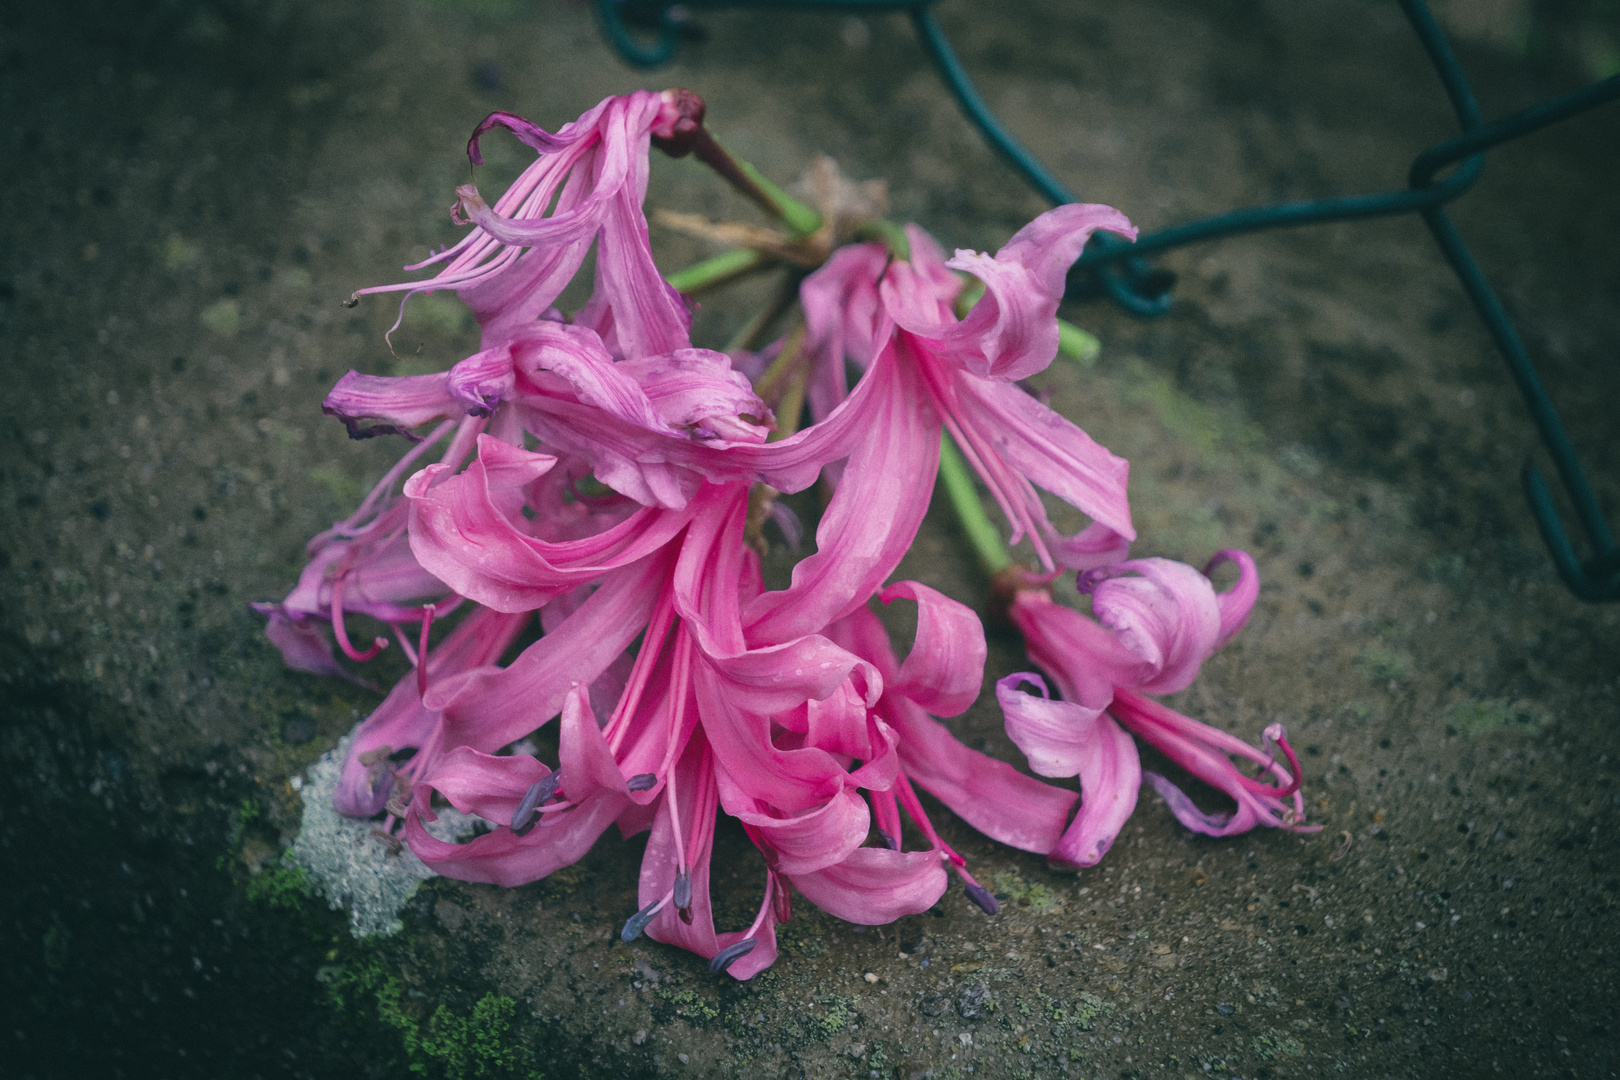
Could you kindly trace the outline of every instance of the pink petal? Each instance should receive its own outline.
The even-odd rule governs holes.
[[[616,363],[597,333],[583,326],[537,322],[524,337],[512,344],[515,370],[532,378],[535,371],[552,371],[568,382],[580,401],[630,424],[665,434],[681,434],[657,413],[643,388],[627,366]]]
[[[733,779],[728,770],[718,767],[716,773],[722,804],[728,813],[756,829],[774,855],[773,869],[790,875],[815,871],[841,861],[864,842],[870,830],[870,813],[865,801],[856,791],[846,788],[839,791],[819,806],[786,815],[771,812],[769,789],[752,790]]]
[[[428,775],[421,780],[451,802],[457,809],[499,826],[507,825],[530,786],[551,774],[552,770],[534,757],[523,754],[500,756],[484,754],[465,746],[457,746],[441,755]]]
[[[949,881],[942,861],[935,851],[902,852],[879,848],[861,847],[853,851],[839,863],[811,873],[791,874],[793,884],[815,905],[835,917],[862,925],[883,925],[901,917],[929,910],[944,893]]]
[[[1108,715],[1099,715],[1090,720],[1088,736],[1089,751],[1080,762],[1081,807],[1059,843],[1050,853],[1049,860],[1055,865],[1078,868],[1095,865],[1108,850],[1136,807],[1142,774],[1138,752],[1130,736]]]
[[[846,361],[853,361],[863,369],[870,364],[880,345],[879,332],[884,329],[876,285],[888,256],[881,244],[857,244],[838,248],[824,264],[800,284],[800,299],[805,318],[806,334],[803,346],[812,358],[812,371],[806,393],[813,418],[818,422],[826,418],[847,395]]]
[[[1135,538],[1126,493],[1129,463],[1095,442],[1085,432],[1014,384],[984,379],[965,372],[955,376],[956,414],[963,425],[973,427],[1015,473],[1070,504],[1127,542]],[[1034,500],[1028,509],[1036,523],[1045,523],[1045,510]]]
[[[338,381],[323,403],[323,413],[340,418],[348,429],[351,438],[359,439],[385,434],[409,434],[411,429],[435,419],[461,415],[466,410],[447,393],[445,373],[413,376],[369,376],[350,370]]]
[[[462,473],[452,475],[446,465],[429,466],[406,482],[404,492],[410,503],[410,544],[417,560],[461,594],[500,611],[526,611],[541,607],[558,596],[615,569],[634,563],[665,546],[691,519],[691,511],[640,510],[598,535],[553,543],[528,535],[523,514],[528,487],[555,467],[557,458],[524,450],[483,434],[478,441],[478,456]]]
[[[1121,214],[1105,206],[1069,204],[1043,214],[1021,230],[993,258],[961,249],[945,266],[977,276],[986,286],[985,295],[960,323],[951,318],[947,307],[939,315],[904,295],[910,282],[904,273],[884,278],[883,297],[897,323],[907,330],[930,340],[938,351],[977,376],[1000,380],[1019,380],[1044,369],[1056,355],[1058,342],[1056,312],[1064,291],[1066,271],[1098,227],[1135,238],[1135,231]]]
[[[1253,560],[1245,551],[1238,549],[1223,549],[1215,554],[1204,569],[1204,574],[1210,577],[1216,568],[1226,562],[1233,562],[1239,567],[1239,579],[1229,590],[1217,594],[1216,599],[1221,612],[1220,633],[1216,648],[1224,647],[1246,624],[1259,591],[1258,572]]]
[[[1088,756],[1098,753],[1099,737],[1096,721],[1103,708],[1088,708],[1074,702],[1049,699],[1045,681],[1031,673],[1015,673],[996,682],[996,696],[1004,714],[1006,734],[1024,754],[1032,770],[1038,775],[1057,778],[1081,775]],[[1018,690],[1025,681],[1038,687],[1039,697]]]
[[[505,828],[484,834],[463,845],[438,840],[427,832],[414,811],[405,820],[405,839],[415,854],[438,873],[457,879],[513,887],[535,881],[574,863],[584,856],[623,809],[626,798],[600,794],[586,798],[583,804],[558,813],[556,822],[548,821],[520,838]]]
[[[1095,710],[1105,709],[1114,697],[1116,685],[1134,685],[1146,669],[1143,660],[1120,643],[1112,633],[1075,610],[1056,602],[1045,591],[1018,591],[1009,610],[1009,618],[1024,636],[1030,658],[1056,683],[1063,700]]]
[[[930,718],[907,698],[886,698],[879,711],[900,736],[899,753],[906,774],[975,829],[994,840],[1041,855],[1051,852],[1061,837],[1078,795],[1023,775],[1005,763],[964,747],[942,724]]]
[[[470,415],[490,415],[503,399],[512,395],[515,379],[510,345],[503,345],[483,350],[457,363],[447,374],[446,387],[448,394],[465,408]]]
[[[886,388],[881,410],[863,441],[850,456],[846,472],[816,530],[817,551],[794,566],[790,588],[767,593],[755,598],[742,613],[749,642],[762,645],[815,633],[864,604],[909,549],[929,503],[938,466],[939,426],[908,366],[879,363],[862,382],[873,381],[892,369],[895,383]]]
[[[913,581],[902,581],[886,587],[878,596],[885,605],[902,596],[918,603],[917,632],[913,649],[902,664],[894,692],[905,695],[932,714],[944,717],[959,715],[975,702],[982,686],[986,647],[982,624],[973,610],[929,587]]]
[[[450,744],[465,744],[488,752],[517,740],[559,714],[574,683],[587,684],[597,678],[625,651],[646,625],[670,568],[668,554],[659,554],[607,575],[599,588],[564,625],[564,631],[547,635],[528,647],[508,668],[481,668],[433,683],[427,703],[443,710],[446,738]]]
[[[1092,605],[1099,621],[1115,633],[1123,644],[1147,663],[1149,670],[1132,687],[1148,694],[1174,693],[1186,688],[1195,678],[1202,663],[1216,651],[1221,634],[1221,611],[1209,578],[1185,564],[1161,558],[1130,560],[1109,569],[1109,573],[1120,575],[1133,571],[1141,577],[1112,576],[1096,585]]]
[[[280,650],[284,663],[291,669],[319,675],[328,675],[367,685],[336,662],[326,619],[287,612],[282,605],[256,603],[251,606],[260,614],[267,616],[266,637]]]
[[[396,684],[382,703],[356,728],[333,801],[340,814],[364,817],[374,813],[370,770],[359,762],[358,757],[386,746],[395,751],[411,748],[426,748],[439,739],[441,719],[438,711],[422,701],[416,672],[409,672]],[[483,609],[471,613],[427,656],[426,665],[430,683],[451,679],[459,673],[495,662],[517,635],[527,618]]]
[[[740,441],[764,442],[768,428],[739,419],[746,414],[767,422],[771,414],[745,377],[733,370],[725,354],[702,349],[678,349],[671,353],[620,362],[617,366],[640,384],[657,414],[672,428],[685,432],[696,429],[713,433],[703,437]]]

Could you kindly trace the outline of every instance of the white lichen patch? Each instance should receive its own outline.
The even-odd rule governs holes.
[[[403,928],[398,913],[425,880],[438,876],[407,848],[393,854],[372,833],[378,822],[348,818],[335,811],[331,798],[340,776],[349,743],[348,736],[309,768],[299,791],[303,804],[301,831],[287,854],[290,860],[305,869],[312,887],[335,909],[349,909],[352,933],[358,938],[392,934]],[[441,840],[459,842],[470,839],[476,818],[447,807],[427,829]]]

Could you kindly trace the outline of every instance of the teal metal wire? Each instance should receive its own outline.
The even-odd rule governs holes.
[[[1611,77],[1486,124],[1464,72],[1424,0],[1398,0],[1430,60],[1458,118],[1461,134],[1420,152],[1410,168],[1407,189],[1241,209],[1143,235],[1134,244],[1099,232],[1070,272],[1069,296],[1076,299],[1100,290],[1133,314],[1151,318],[1168,310],[1175,275],[1153,267],[1146,257],[1182,246],[1271,229],[1419,213],[1506,362],[1575,514],[1591,552],[1578,556],[1540,469],[1527,459],[1521,474],[1529,506],[1560,578],[1574,595],[1588,602],[1620,601],[1620,551],[1576,452],[1522,342],[1477,263],[1444,211],[1444,204],[1462,195],[1479,178],[1489,149],[1620,98],[1620,76]],[[737,7],[908,13],[922,46],[965,115],[997,153],[1034,189],[1055,205],[1080,200],[1003,126],[978,92],[932,11],[932,0],[596,0],[605,35],[626,62],[643,67],[657,67],[673,59],[693,9]],[[639,40],[632,26],[652,36],[650,43]]]

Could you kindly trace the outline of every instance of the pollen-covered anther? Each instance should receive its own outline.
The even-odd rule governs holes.
[[[692,902],[692,886],[690,874],[684,870],[677,874],[674,884],[672,896],[676,907],[684,912],[690,909]]]
[[[621,941],[628,943],[640,937],[646,927],[669,899],[668,895],[647,905],[641,909],[627,921],[621,932]]]
[[[996,915],[999,911],[999,903],[993,894],[985,887],[975,882],[969,882],[964,884],[964,890],[968,897],[988,915]]]
[[[561,782],[560,769],[550,774],[530,786],[516,808],[510,822],[510,828],[514,835],[521,836],[526,835],[540,819],[540,805],[555,794]]]
[[[709,974],[719,974],[727,970],[731,964],[752,952],[758,943],[756,938],[750,937],[740,940],[720,950],[711,960],[709,964]]]

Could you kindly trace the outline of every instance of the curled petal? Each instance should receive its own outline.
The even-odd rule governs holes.
[[[1191,684],[1203,662],[1217,649],[1222,627],[1222,613],[1209,579],[1186,564],[1159,558],[1131,560],[1109,569],[1114,575],[1133,571],[1138,577],[1114,576],[1096,585],[1092,606],[1100,622],[1114,631],[1122,643],[1146,662],[1150,670],[1134,688],[1149,694],[1175,693]]]
[[[1097,752],[1098,730],[1095,722],[1102,713],[1102,708],[1088,708],[1078,703],[1049,699],[1046,682],[1033,673],[1016,673],[996,682],[996,696],[1004,714],[1006,734],[1023,753],[1036,774],[1049,777],[1065,777],[1081,775],[1087,756]],[[1040,697],[1021,692],[1018,688],[1025,681],[1038,687]]]
[[[323,629],[330,624],[327,619],[287,611],[281,604],[256,603],[251,605],[258,613],[268,616],[266,636],[280,651],[284,662],[289,668],[314,674],[336,676],[363,685],[367,685],[336,662],[331,639]]]
[[[881,848],[858,847],[840,862],[810,873],[791,874],[793,885],[818,907],[837,918],[863,925],[883,925],[905,915],[920,913],[932,907],[943,894],[949,881],[943,863],[934,851],[903,852]]]
[[[727,355],[709,350],[691,348],[652,357],[622,361],[617,366],[635,379],[645,392],[654,410],[670,428],[684,432],[708,432],[707,438],[760,443],[765,440],[770,411],[758,397],[746,377],[734,370]],[[752,416],[760,423],[748,423],[743,416]]]
[[[1136,807],[1142,775],[1138,752],[1130,736],[1110,716],[1102,715],[1090,721],[1089,751],[1080,762],[1081,806],[1060,842],[1050,854],[1049,861],[1058,866],[1082,868],[1094,865],[1103,857]]]
[[[497,610],[519,612],[543,606],[560,595],[659,550],[688,522],[691,513],[645,508],[591,537],[553,542],[529,536],[523,512],[531,485],[553,469],[556,457],[527,451],[487,435],[480,435],[477,458],[459,475],[442,465],[429,466],[407,481],[403,490],[410,503],[410,544],[417,560],[460,593]]]
[[[884,281],[883,296],[897,322],[905,329],[933,341],[939,350],[977,376],[1008,381],[1023,379],[1044,369],[1056,355],[1058,343],[1056,312],[1064,290],[1066,273],[1094,231],[1101,228],[1135,238],[1135,230],[1119,212],[1101,205],[1068,204],[1047,212],[1020,230],[993,258],[961,249],[945,266],[974,275],[985,284],[986,293],[965,319],[926,323],[895,298],[904,280]]]
[[[414,438],[409,430],[435,419],[461,415],[466,410],[448,393],[445,373],[411,376],[369,376],[351,370],[340,379],[323,403],[322,411],[343,421],[352,439],[361,439],[386,434],[404,434]]]
[[[482,753],[461,745],[444,753],[422,782],[436,790],[460,810],[495,824],[504,824],[512,819],[530,788],[556,774],[547,766],[530,755],[520,754],[497,756]]]
[[[450,397],[463,406],[470,416],[489,416],[503,399],[512,394],[515,381],[510,346],[503,344],[496,347],[480,351],[454,365],[447,374],[446,389]]]
[[[519,837],[507,829],[498,829],[463,844],[442,841],[430,835],[415,812],[405,818],[405,839],[412,851],[436,872],[457,879],[513,887],[535,881],[576,862],[586,854],[622,810],[625,798],[598,794],[559,814],[558,820]]]
[[[789,816],[778,816],[767,809],[768,791],[750,791],[731,778],[729,771],[722,768],[717,773],[721,801],[728,813],[757,830],[776,858],[773,869],[791,875],[812,872],[834,864],[844,859],[864,842],[870,829],[870,812],[865,802],[855,790],[843,789],[819,807]]]
[[[965,711],[977,698],[983,682],[983,669],[987,651],[982,624],[973,610],[929,587],[914,581],[902,581],[885,588],[878,597],[885,605],[902,596],[918,603],[917,632],[913,649],[901,665],[896,693],[905,695],[936,716],[949,717]]]
[[[1030,658],[1054,680],[1064,700],[1096,710],[1105,709],[1113,699],[1116,685],[1135,685],[1145,670],[1144,660],[1124,646],[1113,633],[1071,608],[1056,602],[1045,591],[1019,591],[1009,608],[1009,618],[1024,636]]]
[[[1229,590],[1216,594],[1216,600],[1220,610],[1220,631],[1216,648],[1224,647],[1246,625],[1259,591],[1258,573],[1253,559],[1242,549],[1223,549],[1214,555],[1203,571],[1206,577],[1211,576],[1217,567],[1228,561],[1236,564],[1239,571],[1239,579]]]

